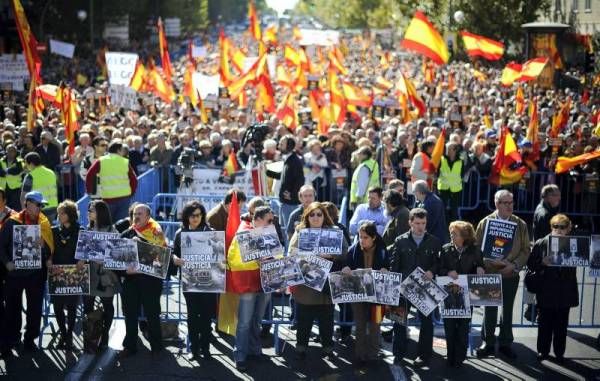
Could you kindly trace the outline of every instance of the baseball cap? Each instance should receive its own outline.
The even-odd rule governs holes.
[[[25,199],[27,201],[32,201],[38,203],[36,204],[44,205],[48,203],[43,197],[43,196],[40,192],[36,191],[31,191],[26,194]]]

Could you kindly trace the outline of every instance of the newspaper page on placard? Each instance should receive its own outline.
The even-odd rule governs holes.
[[[243,262],[247,262],[260,259],[262,258],[275,257],[283,254],[283,250],[274,225],[239,232],[235,235],[238,241]]]
[[[289,256],[280,259],[276,259],[261,261],[260,266],[260,273],[262,288],[265,293],[271,293],[285,288],[289,286],[304,284],[304,278],[297,262],[294,257]]]
[[[105,253],[104,262],[104,268],[111,270],[126,270],[129,268],[136,268],[138,261],[137,245],[135,240],[123,238],[116,238],[111,241],[111,249]]]
[[[299,230],[298,245],[298,249],[297,253],[300,255],[342,255],[343,233],[341,229],[321,229],[307,228]]]
[[[313,255],[298,255],[293,257],[295,258],[301,271],[305,281],[304,285],[321,292],[323,288],[333,265],[332,261]]]
[[[590,257],[590,237],[586,236],[550,236],[547,254],[552,260],[548,266],[561,267],[567,267],[588,266]]]
[[[400,296],[400,289],[402,281],[402,274],[394,272],[385,272],[374,270],[372,272],[374,280],[376,299],[377,304],[393,305],[396,306],[399,304]]]
[[[225,233],[222,231],[206,231],[202,232],[181,232],[181,253],[184,264],[181,269],[182,279],[183,292],[198,292],[221,293],[225,292],[226,279],[225,252]]]
[[[447,293],[448,295],[440,305],[440,311],[441,317],[445,319],[450,318],[471,318],[471,311],[469,293],[467,275],[459,275],[457,279],[454,279],[448,276],[440,277],[436,279],[438,286],[442,287]]]
[[[89,264],[85,264],[81,270],[75,265],[54,265],[48,269],[48,293],[51,295],[89,295],[90,291],[90,269]]]
[[[422,313],[427,316],[447,297],[447,293],[432,280],[427,279],[425,276],[425,271],[418,267],[402,281],[401,294]]]
[[[165,279],[168,273],[171,253],[170,248],[151,244],[141,241],[137,241],[138,261],[135,268],[137,272],[161,279]]]
[[[371,269],[355,269],[349,274],[343,274],[341,271],[329,273],[329,282],[333,304],[339,303],[376,302],[376,297],[375,293],[373,277]]]
[[[106,254],[111,251],[115,240],[120,238],[118,233],[101,232],[84,230],[79,232],[75,255],[75,259],[98,262],[103,262]]]
[[[595,278],[600,277],[600,235],[592,235],[591,238],[590,250],[591,254],[591,258],[589,272],[589,276]]]
[[[500,274],[486,274],[484,275],[469,275],[467,276],[469,291],[470,304],[473,306],[503,306],[502,289],[502,278]]]
[[[15,225],[13,228],[13,262],[16,269],[42,269],[42,243],[40,225]]]
[[[517,226],[514,222],[497,219],[488,219],[485,228],[481,250],[485,259],[500,260],[506,257],[512,249],[513,241]]]

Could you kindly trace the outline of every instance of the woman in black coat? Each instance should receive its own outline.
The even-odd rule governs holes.
[[[215,316],[217,299],[215,293],[203,292],[188,292],[184,291],[183,293],[186,300],[188,332],[191,346],[191,359],[198,360],[201,351],[205,360],[211,359],[210,349],[211,329],[211,319]],[[180,267],[185,265],[185,261],[182,257],[182,233],[201,232],[209,232],[213,230],[206,224],[206,208],[198,201],[191,201],[186,203],[182,211],[182,227],[175,233],[173,255],[173,263]],[[185,247],[191,247],[191,237],[187,236],[184,243]],[[189,288],[195,285],[188,285]]]
[[[540,290],[536,294],[537,305],[539,310],[537,348],[538,358],[541,361],[548,358],[552,343],[557,362],[563,362],[566,345],[567,328],[570,308],[578,306],[579,300],[576,271],[575,267],[549,267],[553,257],[547,255],[551,236],[565,236],[569,234],[571,229],[571,222],[565,214],[557,214],[550,220],[551,232],[548,236],[538,240],[534,245],[530,256],[527,265],[530,270],[540,274],[542,279]]]
[[[80,228],[78,222],[77,205],[68,199],[58,205],[57,210],[59,225],[52,227],[52,230],[55,248],[52,258],[52,267],[49,266],[49,272],[60,271],[56,265],[74,265],[78,262],[75,258],[75,254]],[[56,348],[71,350],[73,346],[73,330],[76,318],[76,311],[79,300],[79,295],[52,295],[51,298],[61,338]],[[65,317],[65,308],[67,311],[67,317]]]
[[[470,223],[463,221],[455,221],[450,224],[449,229],[451,239],[451,243],[445,244],[442,248],[440,258],[440,266],[439,275],[446,276],[457,279],[459,274],[473,274],[484,275],[484,270],[483,255],[475,243],[475,232],[473,227]],[[468,342],[468,337],[470,318],[452,318],[448,319],[444,319],[444,327],[447,346],[447,356],[448,366],[453,367],[460,367],[466,358]]]

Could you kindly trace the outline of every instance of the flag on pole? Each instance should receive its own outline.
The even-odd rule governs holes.
[[[348,104],[351,105],[368,108],[372,106],[373,100],[372,96],[365,93],[363,89],[350,83],[350,82],[345,81],[341,83],[344,95]]]
[[[17,30],[30,76],[35,78],[35,84],[39,86],[43,83],[40,73],[41,67],[41,60],[37,51],[37,41],[30,28],[26,15],[22,6],[20,0],[12,0],[12,7]]]
[[[55,101],[61,112],[62,121],[65,127],[65,136],[69,146],[68,151],[70,155],[74,155],[75,145],[75,131],[77,131],[79,126],[77,118],[77,102],[70,88],[63,83],[60,83]]]
[[[501,79],[501,84],[506,87],[510,87],[516,80],[518,80],[521,74],[522,65],[517,63],[513,61],[508,63],[505,67],[502,72]]]
[[[419,116],[425,115],[426,109],[426,105],[422,98],[418,94],[414,85],[402,72],[396,86],[400,93],[407,97],[410,102],[419,112]]]
[[[237,324],[237,313],[239,301],[239,295],[235,293],[227,292],[219,296],[218,320],[217,325],[219,330],[230,335],[235,335]],[[228,214],[225,232],[225,253],[227,258],[230,245],[240,225],[241,221],[239,204],[237,198],[237,193],[235,190],[232,195],[232,199]],[[228,269],[226,274],[230,274],[230,270]],[[226,285],[230,284],[226,279]]]
[[[159,45],[161,61],[162,70],[166,80],[169,84],[172,83],[172,79],[173,71],[169,55],[168,49],[168,45],[165,32],[163,23],[161,18],[159,16],[157,25],[159,34]]]
[[[228,57],[229,59],[229,52],[231,45],[229,39],[225,36],[223,28],[221,28],[219,34],[219,41],[220,61],[219,70],[220,80],[223,86],[229,86],[233,79],[232,75],[230,71]]]
[[[254,1],[250,0],[248,7],[249,31],[251,36],[257,41],[262,41],[262,35],[260,27],[260,23],[258,17],[255,7]]]
[[[233,176],[238,170],[239,172],[239,165],[234,151],[232,150],[228,156],[223,168],[224,174],[226,176]]]
[[[569,96],[565,102],[561,104],[560,108],[557,114],[554,115],[552,119],[552,124],[550,133],[550,137],[554,138],[558,137],[559,133],[564,130],[568,123],[570,115],[571,103],[571,97]]]
[[[299,123],[298,118],[296,102],[292,91],[288,91],[288,92],[282,100],[280,104],[277,108],[276,115],[277,119],[281,121],[285,126],[292,130],[295,130]]]
[[[417,52],[429,58],[437,64],[444,64],[448,62],[449,58],[449,53],[445,42],[439,33],[433,25],[421,11],[416,11],[404,35],[401,45],[403,47]]]
[[[516,92],[515,99],[515,111],[517,115],[522,115],[524,111],[525,107],[525,100],[523,91],[522,86],[519,85]]]
[[[488,60],[499,60],[502,56],[504,52],[504,43],[497,41],[465,31],[460,32],[467,54],[472,57],[482,57]]]
[[[555,173],[560,174],[565,172],[574,167],[588,162],[595,159],[600,158],[600,149],[595,151],[583,154],[573,157],[563,157],[565,156],[558,157],[557,162],[555,168]]]
[[[514,140],[510,134],[509,130],[504,126],[501,131],[500,145],[493,163],[491,173],[489,178],[489,182],[498,186],[513,184],[519,181],[527,171],[527,168],[523,164],[522,158],[518,150]]]
[[[328,82],[330,94],[330,101],[331,113],[332,121],[337,123],[338,127],[342,125],[345,119],[346,115],[346,101],[343,93],[339,85],[339,79],[336,72],[333,68],[333,65],[330,65],[328,72]]]
[[[531,60],[526,61],[523,65],[521,70],[520,75],[518,80],[522,82],[534,80],[539,76],[549,61],[547,57],[539,57]]]
[[[439,137],[436,141],[435,145],[432,152],[430,161],[432,165],[433,165],[435,169],[439,168],[440,162],[445,150],[446,132],[446,128],[443,128]]]
[[[536,161],[540,158],[540,143],[538,135],[539,131],[539,121],[537,101],[532,99],[529,104],[529,116],[530,118],[528,126],[526,135],[526,139],[532,144],[532,151],[531,160]]]

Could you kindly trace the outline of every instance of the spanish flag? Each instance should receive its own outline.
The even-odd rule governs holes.
[[[219,40],[220,60],[219,73],[221,82],[225,86],[229,86],[233,79],[229,66],[229,52],[231,48],[231,43],[224,33],[224,31],[221,27],[219,34]]]
[[[402,72],[397,83],[397,87],[399,91],[402,95],[406,96],[414,108],[415,107],[419,112],[419,116],[425,115],[426,109],[426,105],[422,98],[418,94],[414,85]]]
[[[472,57],[482,57],[488,60],[499,60],[502,56],[504,52],[504,43],[497,41],[478,35],[466,31],[462,31],[461,34],[467,54]]]
[[[545,57],[539,57],[525,62],[522,67],[519,78],[518,80],[523,82],[528,81],[535,80],[540,75],[544,68],[547,64],[549,60]]]
[[[263,112],[274,113],[275,109],[274,90],[268,76],[263,74],[259,76],[257,80],[256,87],[257,91],[256,106],[256,111],[260,113]]]
[[[283,87],[292,88],[292,81],[288,72],[282,65],[278,65],[276,69],[276,79],[278,84]]]
[[[343,56],[339,50],[334,46],[332,50],[328,53],[328,57],[331,65],[335,68],[337,72],[343,75],[347,75],[349,70],[345,68],[343,64]]]
[[[436,141],[435,145],[432,152],[431,157],[430,163],[434,166],[435,169],[439,168],[440,162],[441,162],[441,158],[445,152],[446,130],[447,129],[443,128],[439,137]]]
[[[373,96],[367,94],[359,87],[354,85],[349,82],[342,82],[342,87],[347,103],[350,105],[358,106],[368,108],[372,106],[373,100]]]
[[[502,72],[501,79],[501,84],[506,87],[510,87],[517,80],[518,80],[521,74],[522,65],[517,63],[513,61],[508,63],[505,67]]]
[[[504,127],[501,132],[500,145],[493,163],[491,173],[489,178],[489,182],[498,186],[513,184],[519,181],[527,171],[527,167],[523,165],[522,158],[512,137],[508,129]]]
[[[259,22],[257,13],[255,7],[254,1],[252,0],[249,3],[248,8],[249,30],[251,36],[257,41],[262,41],[262,35]]]
[[[539,158],[540,150],[540,144],[538,136],[539,130],[539,121],[537,101],[533,100],[529,104],[529,115],[530,119],[526,134],[526,139],[530,141],[532,145],[532,155],[531,159],[536,162]]]
[[[148,89],[166,103],[171,103],[175,99],[176,95],[171,85],[166,81],[158,70],[154,65],[153,61],[151,59],[148,68],[147,73]]]
[[[517,115],[522,115],[524,111],[525,107],[525,100],[523,90],[521,86],[518,86],[515,97],[515,111]]]
[[[301,63],[301,59],[300,55],[294,48],[289,45],[285,45],[284,50],[284,58],[287,64],[291,66],[299,66]]]
[[[265,32],[263,36],[263,42],[266,44],[277,45],[278,42],[277,37],[277,33],[278,31],[276,25],[272,25],[265,29]]]
[[[565,172],[574,167],[585,163],[595,159],[600,158],[600,149],[592,152],[583,154],[573,157],[566,157],[562,156],[558,158],[555,168],[555,173],[560,174]]]
[[[244,62],[246,58],[246,56],[241,50],[236,48],[231,44],[230,43],[228,54],[229,52],[229,57],[233,66],[240,75],[243,71],[244,66]]]
[[[159,45],[161,61],[161,65],[164,76],[166,80],[169,84],[172,83],[172,77],[173,71],[169,55],[168,49],[168,45],[165,32],[163,23],[161,18],[159,17],[157,26],[159,35]]]
[[[292,92],[288,90],[288,92],[282,100],[280,104],[277,109],[276,114],[277,119],[281,121],[285,126],[293,130],[298,126],[298,119],[296,103]]]
[[[145,226],[138,228],[134,226],[134,230],[137,235],[142,238],[150,244],[165,247],[167,246],[167,241],[160,225],[158,222],[151,218]]]
[[[23,51],[28,70],[31,78],[35,77],[34,87],[43,83],[40,73],[41,67],[41,60],[37,51],[37,41],[31,30],[24,10],[21,4],[20,0],[12,0],[12,8],[15,19],[16,26]]]
[[[146,91],[146,70],[142,62],[138,58],[134,72],[130,81],[129,87],[139,92]]]
[[[69,149],[68,151],[70,155],[74,155],[75,145],[75,133],[79,128],[77,109],[77,102],[70,88],[69,88],[63,83],[61,83],[55,101],[59,106],[61,113],[63,123],[65,127],[65,135],[66,139],[69,144]]]
[[[199,92],[197,92],[197,106],[200,112],[200,118],[202,123],[204,124],[208,123],[208,114],[205,107],[202,99]]]
[[[556,138],[561,131],[567,126],[569,120],[571,105],[571,97],[569,96],[565,102],[561,104],[560,109],[557,114],[553,116],[552,120],[552,124],[550,133],[550,137]]]
[[[183,95],[188,97],[192,106],[196,107],[198,103],[198,97],[199,99],[198,92],[194,88],[192,80],[195,70],[194,63],[188,62],[185,69],[183,80]]]
[[[225,163],[224,164],[223,171],[225,176],[233,176],[238,170],[239,172],[239,165],[234,151],[231,151]]]
[[[346,114],[346,101],[343,93],[339,86],[339,79],[331,64],[328,71],[328,80],[330,95],[330,101],[331,113],[332,121],[336,122],[340,127],[345,120]]]
[[[449,53],[445,42],[439,33],[425,15],[420,11],[416,11],[414,16],[409,25],[402,41],[401,46],[407,49],[415,51],[429,58],[437,64],[444,64],[448,62],[449,58]]]

